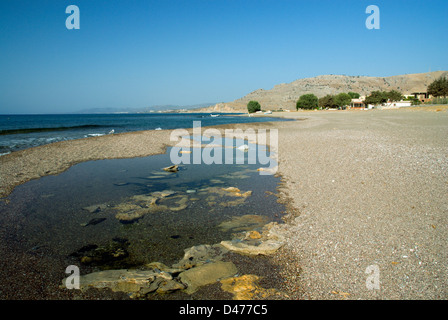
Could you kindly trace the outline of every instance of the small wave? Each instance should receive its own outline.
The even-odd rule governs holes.
[[[44,132],[61,131],[63,131],[75,129],[82,129],[101,128],[105,126],[97,125],[81,125],[79,126],[69,126],[63,127],[35,128],[26,128],[16,129],[0,130],[0,135],[25,134],[28,133]]]
[[[106,134],[96,133],[92,133],[94,134],[88,134],[84,136],[86,137],[96,137],[105,135]]]
[[[0,156],[3,156],[11,153],[12,152],[8,152],[4,153],[0,153]]]
[[[154,130],[163,130],[161,129],[163,128],[159,127]]]

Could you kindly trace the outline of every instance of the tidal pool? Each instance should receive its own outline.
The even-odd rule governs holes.
[[[178,171],[169,172],[162,169],[172,165],[169,147],[165,154],[139,158],[91,161],[75,165],[63,173],[34,180],[16,188],[5,203],[0,204],[1,225],[3,241],[10,240],[24,252],[36,254],[44,250],[46,259],[54,258],[58,263],[42,272],[55,273],[64,276],[61,264],[80,266],[81,274],[102,270],[139,268],[153,262],[158,262],[171,266],[183,258],[185,249],[204,244],[213,245],[232,238],[237,232],[259,230],[269,222],[280,222],[285,207],[277,202],[276,189],[280,181],[278,177],[258,174],[259,164],[179,164]]]

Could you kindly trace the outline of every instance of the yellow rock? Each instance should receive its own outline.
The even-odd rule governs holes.
[[[226,188],[223,188],[224,191],[233,192],[240,192],[240,189],[239,189],[235,187],[230,187]]]
[[[265,289],[258,285],[259,277],[255,275],[242,275],[242,276],[225,279],[220,281],[221,285],[221,289],[225,291],[233,294],[233,300],[250,300],[255,297],[260,298],[266,298],[273,295],[277,294],[277,291],[274,289]]]
[[[257,231],[249,231],[246,237],[246,238],[251,239],[259,239],[261,238],[261,234]]]

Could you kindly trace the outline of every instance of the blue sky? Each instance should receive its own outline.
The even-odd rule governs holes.
[[[129,1],[107,0],[41,0],[37,1],[1,0],[0,5],[0,113],[50,113],[71,112],[88,108],[139,108],[155,105],[171,104],[186,105],[199,103],[232,101],[260,88],[269,89],[277,84],[325,74],[384,76],[442,70],[448,70],[448,18],[448,1],[384,0],[237,0]],[[380,30],[368,30],[365,26],[367,6],[374,4],[380,8]],[[65,25],[67,5],[78,5],[80,12],[80,30],[68,30]]]

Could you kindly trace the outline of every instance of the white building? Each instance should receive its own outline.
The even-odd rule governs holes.
[[[390,108],[411,107],[411,101],[399,101],[397,102],[389,102],[384,104],[383,107]]]

